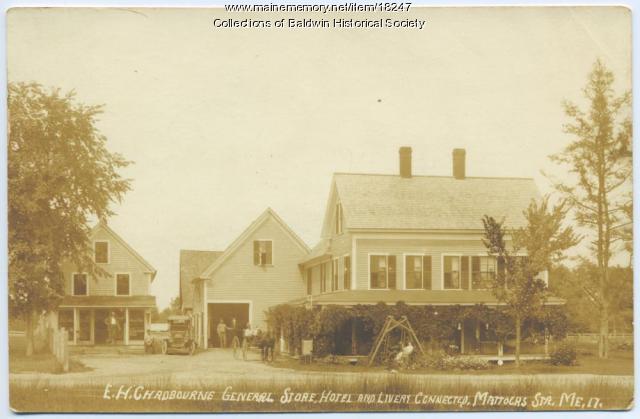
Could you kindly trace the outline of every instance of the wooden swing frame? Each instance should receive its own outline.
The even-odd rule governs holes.
[[[402,316],[400,320],[396,320],[393,316],[389,315],[386,319],[382,329],[376,338],[368,359],[368,366],[371,366],[375,360],[382,344],[387,339],[390,332],[398,328],[412,339],[422,355],[426,356],[423,348],[406,316]]]

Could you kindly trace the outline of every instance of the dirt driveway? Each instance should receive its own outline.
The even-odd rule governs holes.
[[[332,380],[344,382],[356,379],[372,379],[382,375],[389,376],[389,372],[330,372],[304,371],[273,367],[260,361],[258,353],[250,353],[249,360],[235,359],[231,350],[210,349],[198,353],[193,356],[185,355],[92,354],[78,354],[73,357],[93,370],[91,371],[57,374],[30,373],[10,374],[10,380],[14,383],[32,383],[66,385],[105,383],[120,384],[137,384],[165,382],[188,385],[205,385],[226,383],[231,381],[256,382],[260,381],[297,383],[318,380],[325,380],[329,376]],[[571,385],[591,380],[604,381],[611,383],[632,384],[633,376],[606,376],[587,374],[538,374],[529,376],[523,375],[472,375],[468,374],[436,375],[400,374],[420,382],[444,383],[448,382],[471,383],[505,381],[540,380]]]

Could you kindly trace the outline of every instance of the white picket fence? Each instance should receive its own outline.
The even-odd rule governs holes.
[[[60,365],[63,372],[69,372],[69,356],[68,333],[65,328],[58,328],[60,329],[51,328],[49,331],[49,348],[51,352],[56,358],[57,361]]]

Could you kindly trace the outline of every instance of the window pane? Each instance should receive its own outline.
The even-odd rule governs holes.
[[[373,289],[387,288],[387,262],[385,256],[370,256],[370,287]]]
[[[407,289],[420,289],[423,287],[422,280],[422,256],[406,256],[406,285]]]
[[[129,295],[130,293],[130,283],[129,279],[130,279],[128,274],[118,274],[116,279],[117,281],[117,295]]]
[[[468,256],[464,256],[460,258],[461,262],[461,288],[464,289],[469,289],[469,258]]]
[[[265,263],[268,265],[272,265],[273,263],[272,252],[273,254],[272,243],[271,241],[266,241],[265,244],[266,254]]]
[[[387,257],[388,267],[388,286],[391,290],[396,288],[396,257],[394,256],[389,256]]]
[[[87,295],[87,275],[85,274],[74,274],[73,277],[73,295]]]
[[[444,256],[444,289],[460,289],[460,256]]]
[[[431,256],[424,256],[423,259],[423,288],[429,290],[432,288],[432,265]]]
[[[306,273],[307,287],[307,295],[311,295],[312,293],[312,271],[311,269],[307,269]]]
[[[95,242],[94,246],[95,248],[95,262],[98,263],[108,263],[108,242]]]

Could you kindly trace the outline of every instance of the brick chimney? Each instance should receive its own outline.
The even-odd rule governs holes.
[[[400,176],[403,178],[412,178],[412,151],[411,147],[404,147],[400,147],[399,152],[399,156]]]
[[[466,153],[465,149],[459,149],[457,148],[453,150],[453,177],[460,180],[465,179],[465,174],[466,170],[465,165],[465,157]]]

